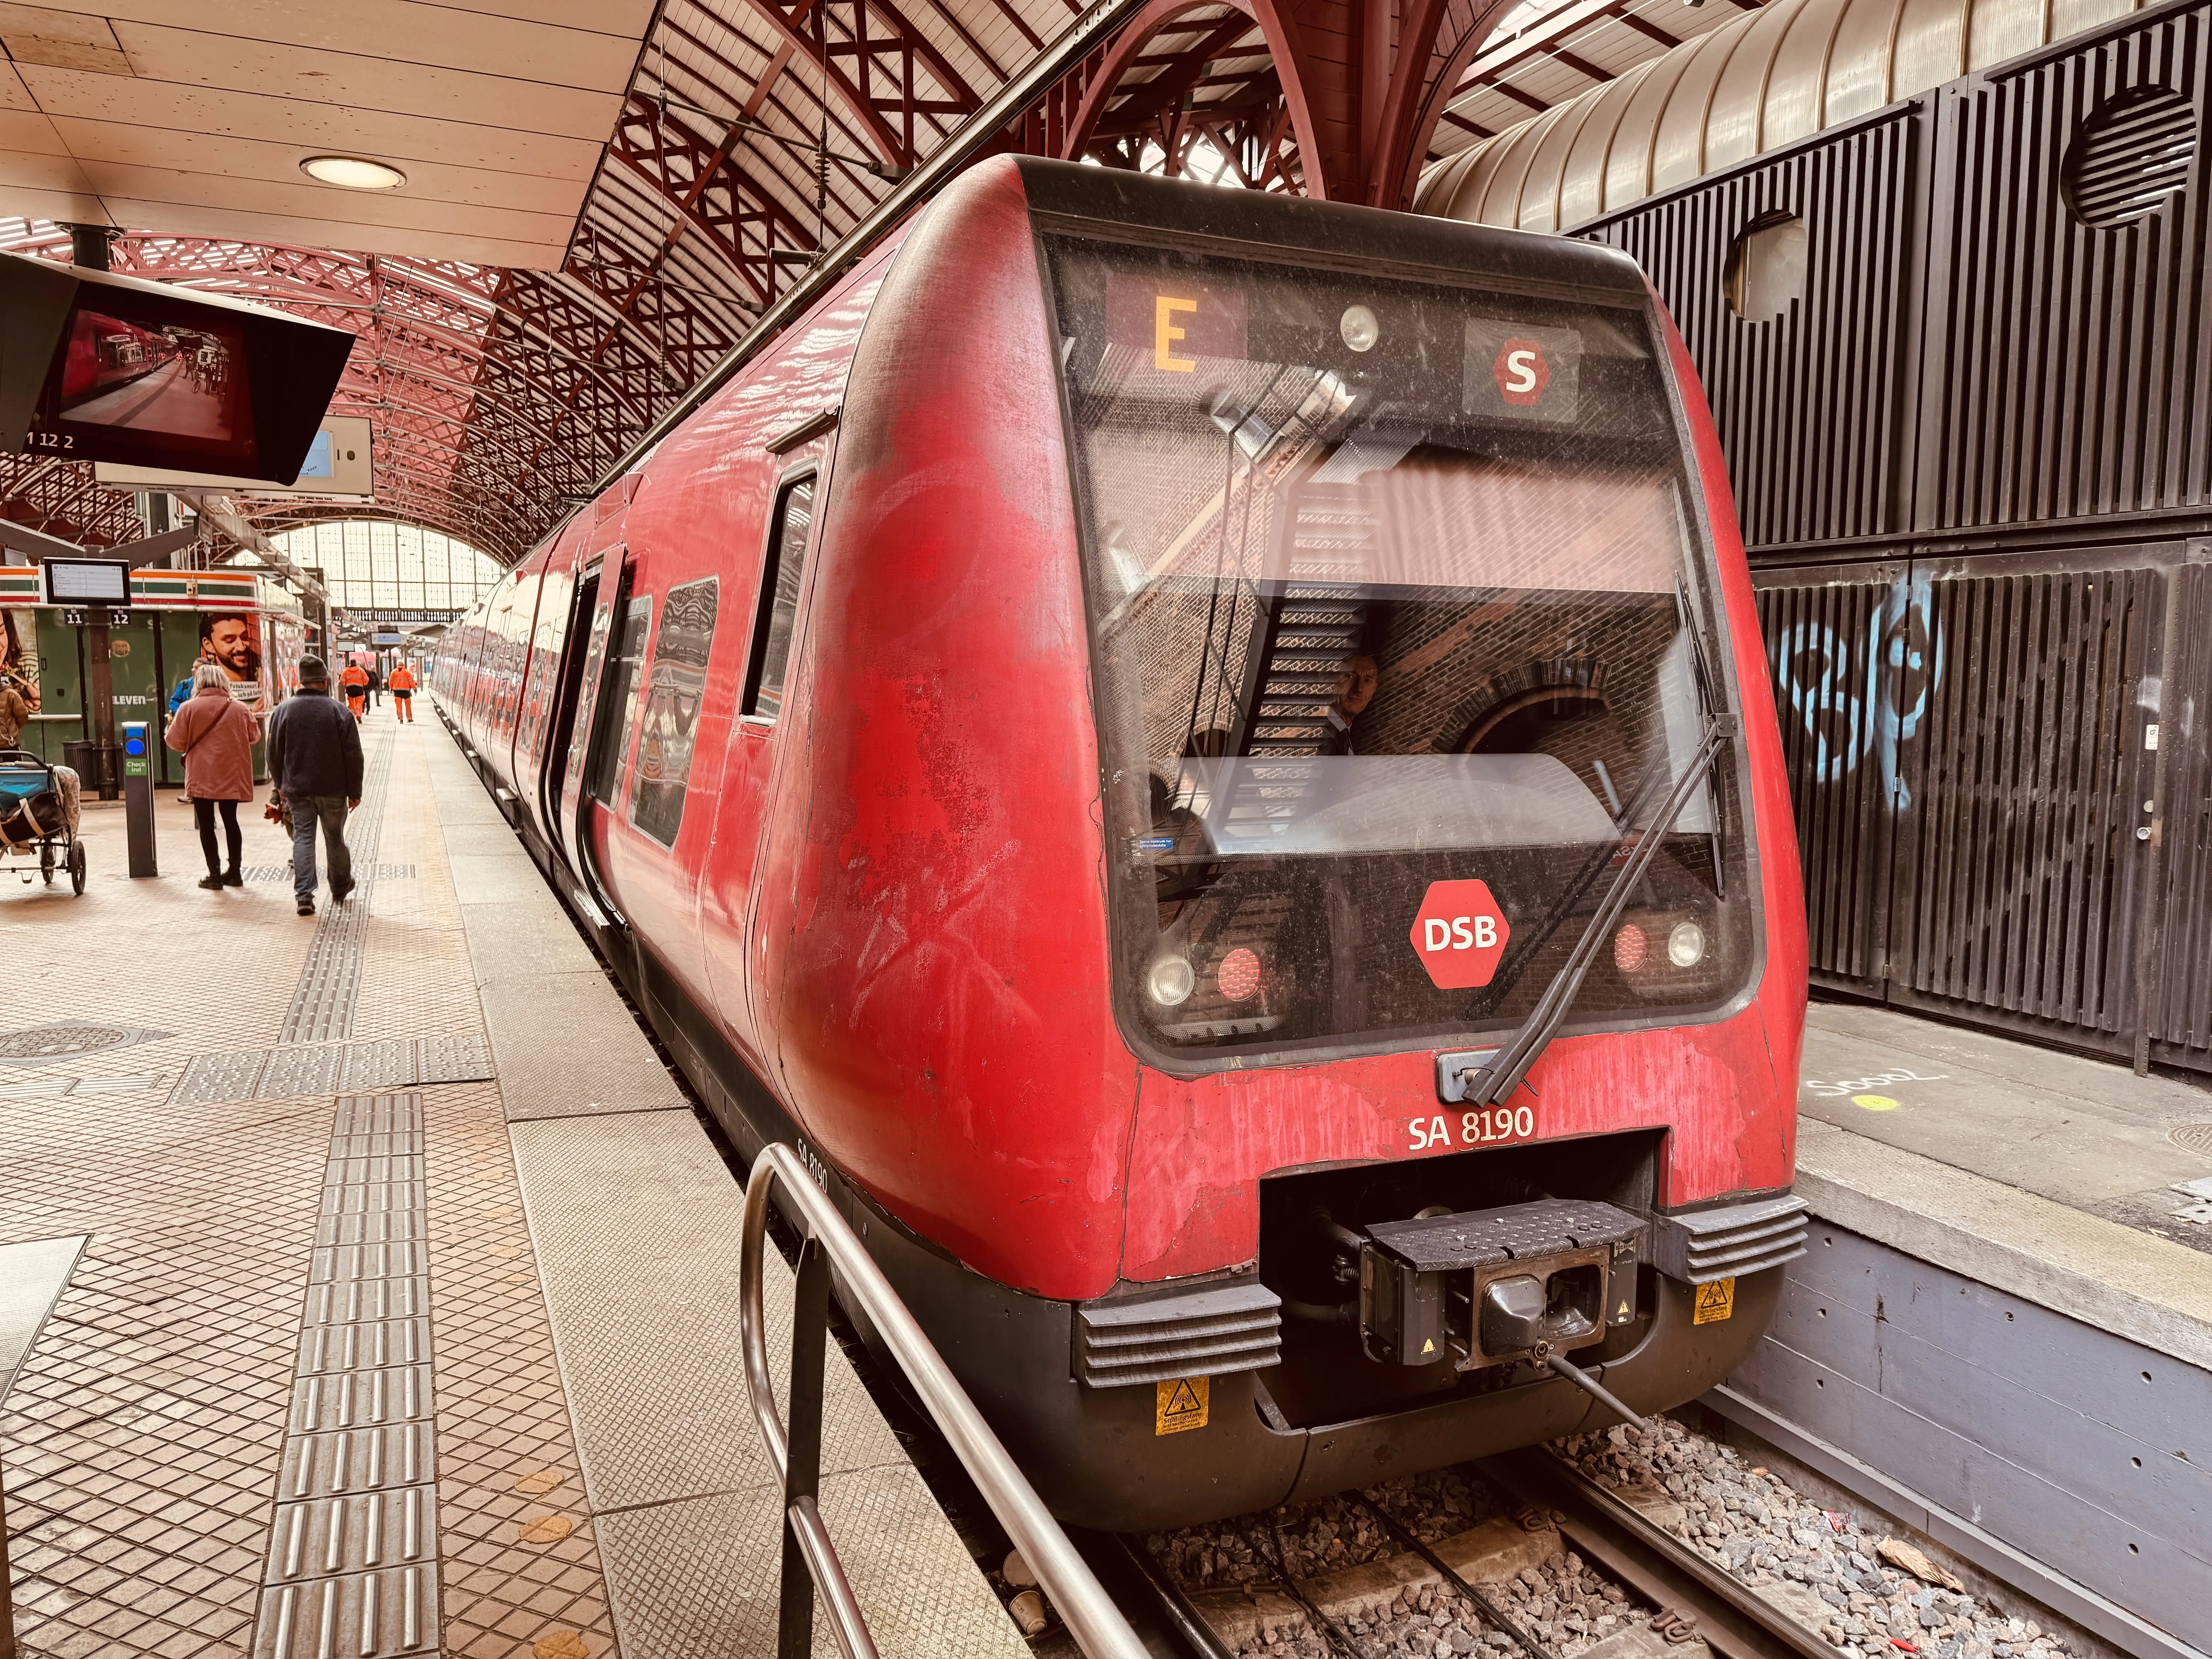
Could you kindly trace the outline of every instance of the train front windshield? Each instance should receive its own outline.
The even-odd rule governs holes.
[[[1042,238],[1073,448],[1091,611],[1121,1004],[1145,1047],[1172,1054],[1382,1045],[1515,1024],[1564,963],[1640,831],[1650,827],[1728,696],[1710,556],[1692,520],[1685,445],[1643,311],[1587,299],[1550,298],[1054,234]],[[1681,810],[1574,1003],[1577,1022],[1709,1010],[1741,990],[1755,953],[1740,781],[1732,746]]]

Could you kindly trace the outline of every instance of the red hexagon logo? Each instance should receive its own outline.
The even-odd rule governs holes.
[[[1510,936],[1510,926],[1486,883],[1478,879],[1432,882],[1410,928],[1409,939],[1425,971],[1440,989],[1478,988],[1491,982]]]
[[[1551,368],[1541,346],[1531,338],[1516,337],[1504,341],[1493,364],[1493,375],[1504,400],[1510,404],[1522,406],[1533,405],[1541,398],[1551,377]]]

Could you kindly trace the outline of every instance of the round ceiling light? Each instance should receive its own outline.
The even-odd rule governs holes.
[[[405,184],[405,175],[396,168],[374,161],[343,155],[318,155],[305,159],[301,164],[303,172],[320,182],[355,190],[389,190]]]

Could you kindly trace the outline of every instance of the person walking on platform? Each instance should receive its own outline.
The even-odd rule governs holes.
[[[219,664],[204,661],[193,672],[191,693],[168,723],[164,738],[168,747],[181,752],[186,759],[186,797],[191,800],[209,874],[197,884],[209,890],[244,884],[241,869],[242,836],[237,815],[239,804],[254,799],[252,749],[258,732],[252,712],[232,696],[228,676]],[[228,861],[219,860],[215,826],[219,811]]]
[[[343,902],[356,885],[343,829],[349,811],[359,807],[365,766],[356,719],[331,698],[328,670],[319,657],[306,656],[298,664],[299,690],[282,702],[268,721],[266,756],[270,771],[293,819],[295,884],[298,914],[313,916],[317,881],[315,834],[319,823],[325,841],[332,902]]]
[[[416,686],[416,678],[403,659],[394,668],[386,683],[394,701],[396,720],[402,723],[412,723],[411,699]]]
[[[385,682],[378,667],[373,664],[368,668],[366,687],[371,708],[381,707],[381,694]]]
[[[357,722],[364,714],[368,678],[367,672],[358,663],[349,663],[341,674],[340,684],[348,705]]]

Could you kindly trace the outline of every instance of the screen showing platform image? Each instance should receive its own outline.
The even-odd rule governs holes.
[[[73,319],[55,413],[62,424],[122,428],[216,444],[229,444],[251,433],[242,332],[234,324],[221,320],[149,326],[89,309],[79,309]]]
[[[69,319],[25,447],[27,452],[74,459],[119,461],[215,473],[252,477],[258,450],[245,323],[203,303],[87,284]]]

